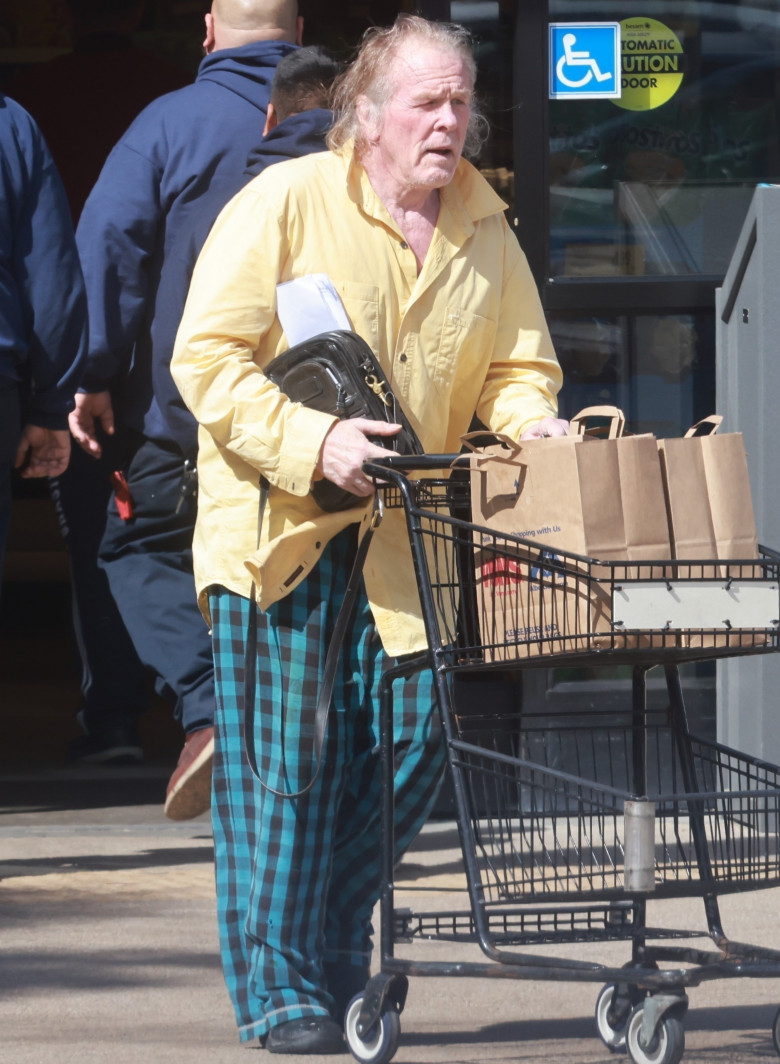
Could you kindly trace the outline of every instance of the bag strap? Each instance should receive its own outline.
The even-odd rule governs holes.
[[[338,664],[346,633],[356,605],[362,572],[374,532],[382,520],[383,510],[380,498],[375,493],[372,519],[359,543],[342,601],[327,650],[315,713],[314,730],[315,771],[306,786],[295,792],[273,789],[261,776],[258,767],[254,736],[257,636],[256,584],[253,579],[250,597],[250,612],[246,637],[244,696],[244,737],[247,760],[252,773],[264,789],[278,797],[297,798],[307,793],[313,786],[320,774],[326,728]],[[258,523],[258,542],[268,496],[269,483],[261,478]]]
[[[508,457],[513,460],[521,453],[522,447],[517,441],[507,435],[500,433],[494,433],[487,430],[476,430],[463,434],[460,438],[460,442],[467,451],[479,455],[481,450],[477,443],[478,439],[484,442],[488,438],[503,446],[509,453]]]
[[[702,419],[690,427],[683,438],[699,437],[703,436],[714,435],[718,430],[722,423],[723,419],[722,415],[712,414],[707,417]]]
[[[598,405],[581,409],[570,421],[571,435],[585,435],[587,431],[587,421],[593,417],[609,418],[608,439],[615,439],[623,436],[625,425],[625,416],[619,408],[609,405]]]

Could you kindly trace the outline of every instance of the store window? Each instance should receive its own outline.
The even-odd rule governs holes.
[[[509,207],[508,217],[513,217],[514,207],[513,76],[513,63],[514,17],[513,4],[494,0],[472,0],[465,2],[453,1],[450,6],[449,19],[468,28],[474,39],[474,52],[477,63],[477,94],[480,108],[489,122],[490,134],[477,163],[482,174]]]
[[[653,432],[657,437],[678,436],[697,421],[715,411],[714,363],[710,355],[714,345],[714,324],[711,314],[675,314],[645,313],[630,316],[602,317],[577,317],[549,316],[551,334],[564,374],[564,387],[560,396],[561,415],[568,419],[585,407],[607,404],[623,409],[632,432]]]
[[[631,7],[608,0],[597,6],[586,0],[550,0],[551,22],[612,21],[620,23],[622,96],[618,99],[551,99],[549,105],[550,277],[635,277],[722,276],[726,269],[756,183],[780,181],[778,142],[778,86],[780,70],[780,15],[775,4],[669,2],[657,0]]]

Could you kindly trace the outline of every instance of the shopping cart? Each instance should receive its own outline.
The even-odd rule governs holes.
[[[346,1010],[345,1033],[353,1057],[366,1064],[384,1064],[396,1051],[409,974],[587,981],[603,984],[595,1008],[597,1031],[607,1047],[626,1048],[634,1064],[675,1064],[683,1055],[687,988],[719,978],[780,977],[780,951],[730,941],[721,927],[718,895],[780,884],[780,768],[689,733],[678,670],[683,662],[778,650],[780,635],[780,555],[763,547],[757,560],[621,563],[569,554],[472,523],[469,478],[453,455],[387,459],[365,466],[378,483],[379,517],[394,509],[405,513],[429,650],[388,673],[382,693],[383,827],[380,970]],[[442,719],[465,874],[468,909],[420,912],[394,908],[392,744],[392,682],[418,668],[432,669]],[[631,705],[615,710],[586,707],[549,715],[524,710],[509,714],[461,704],[454,689],[470,673],[583,665],[631,665]],[[702,898],[707,931],[647,926],[648,900],[686,897]],[[412,961],[396,956],[395,945],[419,938],[476,945],[475,961]],[[596,947],[628,942],[630,957],[622,966],[546,953],[543,947]],[[647,673],[656,666],[664,670],[667,706],[648,706]],[[771,1033],[780,1053],[780,1010]]]

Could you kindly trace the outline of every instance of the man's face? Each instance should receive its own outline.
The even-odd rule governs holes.
[[[461,156],[469,122],[472,91],[471,76],[465,61],[454,51],[417,41],[406,45],[392,61],[390,69],[392,95],[373,130],[367,130],[369,138],[375,147],[374,161],[401,192],[416,189],[437,189],[449,183]]]

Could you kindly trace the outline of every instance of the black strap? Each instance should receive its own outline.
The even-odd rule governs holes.
[[[373,535],[382,518],[382,507],[375,495],[372,519],[359,544],[327,651],[315,714],[314,742],[315,770],[311,780],[301,790],[293,792],[276,790],[262,779],[258,768],[254,737],[255,691],[257,647],[257,621],[256,586],[253,580],[250,598],[250,611],[246,640],[244,696],[244,736],[247,760],[251,771],[265,790],[277,796],[291,798],[301,797],[311,789],[320,774],[327,721],[342,646],[356,603],[364,564]],[[268,497],[268,483],[261,481],[258,538]]]

